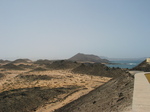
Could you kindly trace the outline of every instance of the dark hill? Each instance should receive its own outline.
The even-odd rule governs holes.
[[[46,71],[47,69],[42,67],[38,67],[32,70],[30,71]]]
[[[60,61],[55,61],[51,64],[46,65],[47,68],[50,69],[56,69],[54,70],[63,69],[71,69],[75,68],[81,64],[79,63],[66,60],[58,60]]]
[[[48,69],[54,70],[67,69],[72,69],[72,72],[75,73],[83,74],[92,75],[100,76],[111,77],[117,77],[121,75],[119,74],[125,73],[125,71],[119,68],[110,68],[104,65],[105,64],[97,63],[80,63],[67,60],[58,60],[60,61],[55,61],[51,63],[53,64],[45,64],[45,68]]]
[[[7,64],[2,66],[2,68],[12,70],[22,70],[24,69],[20,67],[11,63],[9,63]]]
[[[18,59],[12,62],[13,63],[31,63],[33,62],[29,59]]]
[[[74,61],[86,62],[90,62],[101,63],[108,63],[109,61],[105,59],[101,59],[101,58],[95,55],[90,55],[79,53],[77,54],[69,59],[69,60]]]
[[[17,65],[17,66],[24,69],[34,69],[35,68],[34,64],[30,65],[21,64]]]
[[[125,73],[125,71],[119,68],[110,68],[104,65],[104,64],[99,63],[95,63],[93,64],[90,63],[86,64],[82,64],[79,66],[73,69],[72,72],[77,73],[83,74],[94,75],[98,76],[113,77],[117,77],[121,75],[119,74]]]
[[[146,60],[144,61],[137,66],[132,69],[133,70],[143,71],[146,72],[150,72],[150,63],[147,63]]]
[[[43,60],[42,59],[35,61],[34,64],[44,65],[49,64],[50,64],[54,61],[46,60],[48,59]]]
[[[103,85],[92,91],[89,94],[85,95],[78,99],[74,101],[55,111],[56,112],[116,112],[127,111],[131,110],[132,101],[133,91],[133,77],[132,77],[128,74],[120,74],[120,77],[113,79]]]
[[[12,61],[6,60],[0,60],[0,62],[1,64],[6,63],[10,63]]]

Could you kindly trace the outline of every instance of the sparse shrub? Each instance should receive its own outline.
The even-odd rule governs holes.
[[[4,77],[5,75],[2,73],[0,73],[0,79]]]
[[[42,80],[50,80],[54,77],[52,77],[45,75],[24,75],[20,74],[22,75],[16,76],[22,79],[31,81]]]
[[[39,67],[37,68],[36,68],[33,70],[31,71],[46,71],[47,69]]]

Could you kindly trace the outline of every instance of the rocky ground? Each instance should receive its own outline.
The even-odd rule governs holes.
[[[133,70],[143,71],[146,72],[150,72],[150,63],[147,63],[146,60],[144,61],[132,69]]]
[[[124,70],[117,68],[109,68],[102,64],[98,63],[93,64],[89,63],[80,63],[64,60],[57,61],[39,60],[35,62],[32,62],[28,59],[26,64],[25,61],[20,60],[16,62],[18,63],[13,62],[4,64],[1,64],[0,69],[0,112],[30,112],[34,111],[41,112],[52,112],[56,110],[60,112],[82,112],[86,111],[91,112],[97,112],[96,109],[100,109],[103,112],[111,111],[116,110],[114,111],[122,110],[130,106],[132,97],[133,85],[133,78],[126,74]],[[95,111],[93,110],[95,107]]]

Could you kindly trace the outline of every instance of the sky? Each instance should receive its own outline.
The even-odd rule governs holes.
[[[65,59],[69,58],[78,53],[92,54],[100,56],[104,56],[112,58],[131,58],[146,57],[150,57],[150,50],[149,46],[150,40],[150,0],[0,0],[0,59],[8,59],[13,60],[19,58],[27,58],[35,60],[38,59]]]

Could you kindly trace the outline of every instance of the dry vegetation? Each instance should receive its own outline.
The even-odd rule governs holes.
[[[150,74],[145,74],[146,77],[150,84]]]

